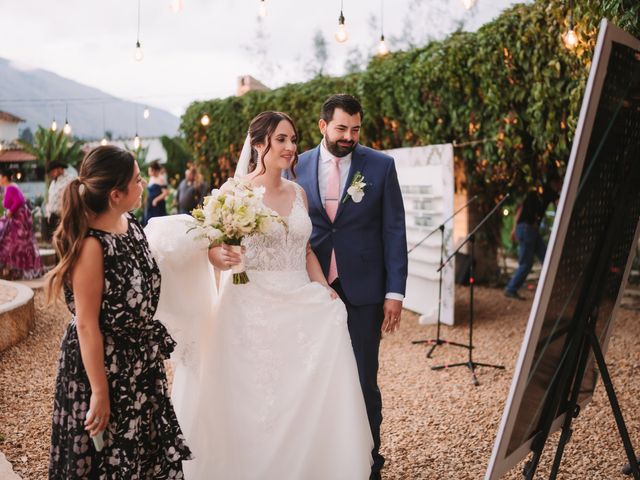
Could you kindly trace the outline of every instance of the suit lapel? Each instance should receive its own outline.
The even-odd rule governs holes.
[[[317,206],[326,220],[331,223],[323,204],[321,203],[321,199],[319,191],[319,183],[318,178],[320,150],[320,146],[317,146],[315,150],[311,155],[309,168],[311,169],[309,179],[310,177],[310,183],[308,193],[310,194],[309,203]]]
[[[351,185],[354,176],[357,171],[364,175],[363,169],[365,162],[365,157],[362,150],[359,145],[358,145],[352,154],[352,159],[348,176],[341,197],[340,204],[339,204],[334,223],[337,221],[342,212],[348,204],[352,202],[351,198],[347,196],[347,190]]]

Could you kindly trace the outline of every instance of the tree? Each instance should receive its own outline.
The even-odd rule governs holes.
[[[325,74],[328,57],[328,51],[327,42],[321,30],[317,28],[312,40],[313,58],[307,65],[306,71],[310,76],[311,78]]]
[[[21,131],[19,135],[19,139],[27,143],[32,144],[33,144],[34,138],[33,133],[29,127],[26,127],[25,129]]]
[[[184,173],[187,168],[189,162],[192,162],[193,156],[184,138],[177,136],[175,137],[161,136],[160,140],[167,154],[167,161],[164,166],[166,170],[169,179],[179,179]]]
[[[277,67],[272,62],[270,58],[267,46],[269,42],[269,36],[268,32],[265,28],[264,19],[258,16],[256,26],[255,35],[251,43],[247,45],[243,45],[243,47],[251,56],[255,57],[258,68],[257,77],[263,82],[269,84],[272,80]]]
[[[34,140],[32,144],[20,139],[19,142],[23,149],[37,157],[38,164],[42,166],[47,170],[50,163],[55,161],[70,165],[75,166],[81,161],[83,156],[82,147],[84,142],[78,140],[72,141],[62,130],[55,132],[49,129],[39,126],[34,136]]]
[[[147,157],[149,149],[149,146],[142,146],[142,142],[140,142],[140,146],[136,149],[135,146],[131,147],[124,143],[125,150],[133,154],[140,167],[144,166],[147,162]]]
[[[354,47],[349,50],[347,54],[347,58],[345,62],[344,67],[345,74],[349,74],[362,72],[366,67],[366,58],[358,47]]]

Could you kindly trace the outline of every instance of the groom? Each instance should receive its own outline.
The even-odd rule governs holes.
[[[374,443],[371,479],[379,479],[384,459],[379,453],[382,416],[382,399],[377,383],[378,355],[381,332],[394,332],[399,325],[407,275],[407,250],[404,207],[393,158],[380,152],[358,144],[363,114],[362,106],[352,95],[338,94],[328,98],[322,106],[319,127],[324,139],[319,146],[300,155],[296,170],[298,182],[307,193],[310,215],[313,225],[311,245],[319,260],[328,281],[346,305],[348,313],[348,326],[357,364]]]

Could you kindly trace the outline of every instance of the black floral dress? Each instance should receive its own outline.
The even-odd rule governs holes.
[[[62,340],[53,413],[49,475],[50,479],[150,480],[183,478],[181,461],[190,459],[191,455],[180,428],[168,392],[164,362],[176,344],[161,323],[154,318],[159,296],[161,280],[159,270],[149,250],[146,238],[139,224],[131,216],[126,234],[114,234],[92,229],[88,235],[98,239],[103,247],[104,259],[104,286],[99,323],[104,338],[105,366],[109,387],[111,415],[104,437],[104,448],[98,453],[84,428],[91,392],[90,385],[82,362],[76,326],[73,292],[65,287],[65,300],[73,317]]]

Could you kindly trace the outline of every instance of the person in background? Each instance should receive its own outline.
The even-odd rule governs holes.
[[[160,291],[160,271],[150,251],[144,232],[130,212],[140,206],[143,183],[137,163],[132,154],[114,146],[100,146],[90,151],[82,162],[79,176],[70,183],[64,194],[61,223],[54,235],[54,245],[60,261],[47,278],[47,299],[51,304],[63,292],[71,318],[61,343],[53,406],[49,474],[49,479],[133,479],[146,480],[183,478],[182,461],[190,459],[191,452],[185,441],[170,400],[164,363],[176,345],[165,328],[155,317]]]
[[[529,192],[517,210],[513,229],[511,233],[512,240],[518,242],[518,267],[506,287],[504,293],[505,297],[521,300],[525,299],[518,292],[524,283],[533,266],[534,258],[537,256],[542,264],[546,253],[546,245],[540,233],[540,224],[550,203],[557,203],[562,186],[562,182],[557,173],[549,176],[548,180],[541,189],[536,189]]]
[[[169,194],[169,190],[165,179],[162,173],[162,168],[157,160],[151,163],[148,168],[149,180],[147,184],[147,198],[142,225],[146,225],[151,218],[163,216],[167,215],[166,204],[165,200]]]
[[[189,167],[185,172],[185,177],[179,184],[176,194],[176,200],[178,207],[178,213],[185,214],[191,214],[191,212],[199,203],[201,199],[200,189],[196,181],[197,170],[193,167]]]
[[[62,197],[65,188],[74,177],[66,172],[67,166],[63,162],[54,161],[49,164],[47,172],[51,180],[48,191],[47,202],[45,208],[45,215],[46,219],[43,231],[43,240],[50,242],[53,236],[55,230],[60,221],[60,217],[62,206]]]
[[[380,429],[382,421],[382,396],[377,382],[379,347],[382,333],[392,333],[399,327],[408,271],[406,231],[403,201],[393,158],[382,152],[363,146],[359,142],[364,112],[360,103],[355,97],[347,94],[337,94],[329,97],[322,106],[318,125],[323,138],[318,146],[300,155],[297,182],[306,190],[313,229],[310,239],[310,245],[316,255],[329,284],[338,294],[346,306],[348,314],[348,325],[374,442],[372,453],[374,462],[370,474],[370,480],[380,480],[385,459],[380,453]],[[358,177],[362,183],[358,189]]]
[[[0,185],[4,190],[3,204],[4,216],[0,218],[0,277],[9,280],[28,280],[40,277],[43,273],[43,268],[35,238],[31,213],[22,192],[16,184],[11,182],[12,171],[4,169],[0,173]]]
[[[210,191],[209,185],[204,176],[200,171],[197,171],[196,178],[196,183],[197,183],[200,196],[200,200],[199,203],[201,203],[204,198],[209,195]]]

